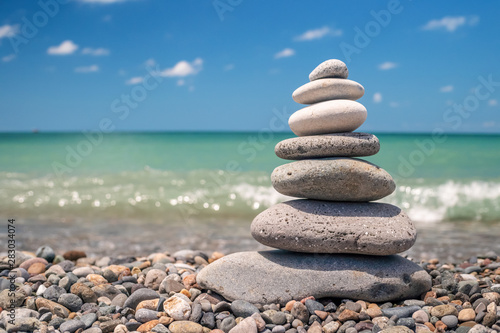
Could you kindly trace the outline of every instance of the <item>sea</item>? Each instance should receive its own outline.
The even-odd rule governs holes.
[[[7,234],[7,219],[16,219],[18,244],[23,249],[31,251],[42,245],[49,245],[61,251],[70,248],[82,249],[96,255],[115,253],[132,254],[188,248],[229,252],[264,248],[250,237],[249,226],[254,216],[274,204],[291,199],[275,191],[271,185],[270,174],[275,167],[290,162],[276,157],[273,147],[281,140],[294,137],[293,133],[262,132],[178,132],[113,133],[107,134],[87,132],[71,133],[0,133],[0,216],[6,223],[0,235]],[[383,168],[392,175],[397,185],[396,192],[380,201],[400,206],[414,220],[420,233],[416,246],[407,254],[419,258],[437,257],[446,260],[456,260],[485,251],[500,251],[500,135],[466,135],[398,134],[376,133],[381,145],[380,153],[364,159]],[[4,247],[6,238],[2,237],[0,247]]]

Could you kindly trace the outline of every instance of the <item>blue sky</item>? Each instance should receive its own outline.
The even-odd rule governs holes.
[[[117,0],[17,0],[0,2],[0,131],[76,131],[97,129],[105,118],[116,131],[215,130],[255,131],[267,128],[277,112],[290,114],[302,107],[290,98],[293,91],[306,82],[312,69],[326,59],[337,58],[347,63],[351,78],[365,86],[365,96],[359,100],[368,109],[368,120],[359,130],[378,132],[429,132],[438,129],[448,132],[500,132],[500,41],[499,2],[454,1],[453,5],[432,1],[313,1],[215,0],[199,1]]]

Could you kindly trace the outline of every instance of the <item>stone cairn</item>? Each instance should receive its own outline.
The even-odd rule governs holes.
[[[347,79],[349,70],[341,60],[327,60],[314,69],[309,76],[310,82],[296,89],[292,97],[298,103],[310,105],[294,113],[289,120],[290,128],[298,137],[280,141],[274,150],[280,158],[297,161],[276,167],[271,176],[273,187],[282,194],[305,199],[293,200],[274,205],[257,216],[251,224],[252,235],[260,243],[280,250],[235,253],[210,264],[198,274],[198,282],[202,287],[215,291],[229,300],[243,299],[249,302],[262,304],[277,303],[284,304],[292,299],[299,300],[307,296],[358,299],[373,302],[379,302],[418,297],[431,288],[431,277],[416,264],[396,254],[408,250],[416,241],[416,230],[413,223],[401,209],[390,204],[370,202],[390,195],[395,189],[395,182],[386,171],[362,159],[352,158],[374,155],[380,150],[379,140],[372,134],[353,132],[366,121],[367,111],[363,105],[355,101],[363,96],[364,88],[358,83]]]

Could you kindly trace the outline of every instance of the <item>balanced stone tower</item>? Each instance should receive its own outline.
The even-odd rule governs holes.
[[[298,137],[279,142],[274,149],[278,157],[294,161],[277,167],[271,175],[272,184],[277,191],[286,195],[305,199],[293,200],[274,205],[257,216],[251,224],[252,236],[261,243],[280,250],[235,253],[222,258],[204,268],[197,276],[198,283],[204,288],[215,291],[229,300],[242,299],[252,303],[285,303],[293,299],[299,300],[307,296],[358,299],[374,302],[380,302],[417,297],[431,288],[431,277],[416,264],[398,255],[412,247],[416,239],[415,225],[400,208],[389,204],[370,202],[389,196],[396,188],[391,176],[378,166],[357,158],[376,154],[380,148],[379,140],[372,134],[354,132],[367,118],[367,108],[355,101],[363,96],[364,88],[358,83],[347,79],[349,70],[341,60],[327,60],[314,69],[309,76],[310,82],[296,89],[292,96],[296,102],[310,105],[294,113],[289,120],[290,128]]]

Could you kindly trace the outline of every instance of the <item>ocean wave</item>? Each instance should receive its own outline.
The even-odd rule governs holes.
[[[29,174],[0,172],[0,211],[7,216],[21,218],[32,218],[53,219],[69,221],[80,218],[110,219],[114,220],[131,219],[141,220],[145,223],[156,221],[161,223],[217,219],[241,219],[250,221],[258,213],[274,204],[291,199],[276,192],[271,186],[268,172],[241,172],[235,173],[219,170],[201,170],[181,172],[165,171],[146,168],[142,170],[103,174],[98,176],[77,176],[62,178],[51,176],[33,176]],[[486,180],[403,179],[398,181],[398,187],[392,195],[382,200],[399,206],[404,209],[413,220],[423,222],[456,221],[460,220],[493,222],[500,221],[500,179]]]

